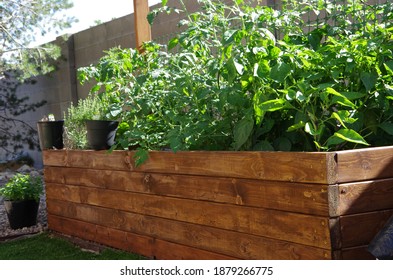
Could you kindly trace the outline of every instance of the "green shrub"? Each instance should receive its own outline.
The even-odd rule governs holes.
[[[112,96],[111,108],[129,128],[118,140],[118,145],[126,149],[131,146],[138,146],[144,151],[169,147],[173,150],[264,150],[321,151],[350,149],[359,147],[387,145],[393,143],[393,4],[365,5],[359,0],[343,3],[335,1],[283,1],[282,10],[257,5],[257,1],[236,0],[228,5],[219,1],[201,0],[202,8],[179,22],[183,30],[165,46],[151,42],[145,45],[145,52],[141,55],[135,50],[116,48],[109,50],[97,65],[80,69],[80,78],[82,82],[93,79],[97,82],[92,91]],[[309,12],[327,15],[323,21],[308,23],[303,20]],[[149,16],[151,21],[158,12],[179,11],[166,6],[167,1],[163,1],[163,7]],[[147,158],[142,151],[139,156]]]
[[[95,95],[89,95],[87,98],[79,100],[76,106],[72,105],[70,106],[64,116],[64,143],[66,148],[73,149],[83,149],[87,148],[87,140],[86,133],[85,120],[107,120],[107,115],[106,102]]]

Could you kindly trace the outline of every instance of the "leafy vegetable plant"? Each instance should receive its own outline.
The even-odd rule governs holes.
[[[214,0],[200,0],[201,11],[190,15],[184,10],[186,16],[179,23],[183,30],[164,46],[151,42],[147,43],[143,55],[132,49],[110,49],[97,65],[80,69],[80,78],[82,82],[93,79],[97,81],[91,92],[110,96],[109,105],[112,114],[120,118],[124,129],[117,143],[123,148],[138,147],[137,160],[146,160],[146,151],[169,147],[173,150],[264,150],[325,151],[392,144],[393,140],[392,106],[393,92],[393,4],[363,5],[360,0],[342,2],[332,1],[284,1],[280,10],[258,5],[258,1],[235,0],[228,4]],[[181,12],[167,6],[167,1],[162,1],[162,8],[153,12],[148,18],[153,22],[154,16],[160,12]],[[317,17],[315,21],[308,21],[310,13]],[[179,0],[181,6],[185,7],[183,1]]]

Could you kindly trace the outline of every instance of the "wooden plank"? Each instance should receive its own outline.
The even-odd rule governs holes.
[[[134,22],[135,28],[136,46],[140,52],[144,50],[143,49],[142,46],[144,42],[148,42],[151,41],[151,29],[150,25],[147,20],[147,16],[149,12],[149,9],[148,0],[133,0],[134,6]]]
[[[295,182],[326,183],[330,181],[326,166],[327,166],[328,158],[331,154],[323,153],[296,153],[274,152],[179,152],[175,153],[169,152],[151,152],[149,161],[139,168],[146,172],[155,172],[175,174],[183,174],[237,178],[245,178],[267,180]]]
[[[202,225],[278,239],[327,249],[331,247],[329,224],[328,218],[264,209],[230,205],[194,200],[187,200],[160,196],[121,192],[117,191],[93,188],[57,185],[49,183],[47,187],[47,198],[87,204],[111,209],[137,213],[143,215],[153,216]]]
[[[50,214],[78,220],[99,225],[163,240],[183,245],[243,259],[331,259],[331,251],[329,250],[273,239],[215,228],[149,216],[120,211],[115,211],[105,208],[48,199],[47,203],[48,211]]]
[[[67,167],[88,168],[108,170],[128,170],[133,168],[133,166],[129,164],[129,155],[127,151],[115,151],[111,153],[107,151],[76,150],[68,150],[65,149],[61,150],[47,150],[43,151],[43,161],[45,166],[58,166]]]
[[[278,182],[244,179],[240,179],[200,176],[137,172],[100,170],[75,168],[45,167],[45,178],[46,182],[102,188],[174,197],[201,200],[272,209],[323,216],[327,216],[329,209],[328,205],[327,186],[325,185]]]
[[[71,219],[48,214],[48,221],[50,230],[63,233],[64,234],[80,238],[100,244],[123,250],[142,255],[149,258],[160,259],[170,259],[172,260],[181,259],[216,260],[224,260],[235,259],[228,256],[217,254],[213,252],[206,251],[169,242],[123,231]],[[96,229],[92,232],[90,229]]]
[[[387,221],[393,214],[393,210],[388,210],[384,211],[380,211],[360,214],[350,215],[340,217],[340,221],[342,236],[342,248],[357,247],[357,246],[368,245],[378,232],[380,231]]]
[[[149,160],[138,168],[134,167],[133,152],[115,151],[109,154],[102,151],[92,151],[58,150],[56,151],[44,151],[43,156],[45,166],[62,166],[114,170],[134,170],[142,172],[207,176],[233,178],[240,178],[295,182],[328,184],[336,181],[335,172],[335,153],[284,152],[222,152],[200,151],[179,152],[175,153],[166,151],[154,151],[149,153]]]
[[[48,228],[51,230],[97,243],[119,249],[139,254],[148,257],[153,257],[154,255],[152,249],[152,239],[148,237],[108,228],[93,224],[75,220],[48,214]]]
[[[393,178],[388,179],[351,183],[341,184],[339,185],[338,196],[339,197],[337,211],[337,215],[344,215],[360,213],[371,212],[379,210],[393,209]]]
[[[155,243],[154,244],[154,255],[156,259],[175,260],[235,260],[239,258],[236,258],[212,252],[191,247],[173,243],[158,239],[154,239]]]
[[[361,181],[389,178],[393,178],[393,146],[388,146],[386,147],[370,148],[354,150],[342,151],[337,152],[337,175],[338,183],[356,182]]]

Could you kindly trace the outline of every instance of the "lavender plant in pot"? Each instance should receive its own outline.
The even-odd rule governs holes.
[[[0,188],[0,195],[4,197],[4,204],[11,229],[16,229],[33,226],[37,224],[37,217],[40,199],[43,189],[43,185],[41,177],[37,176],[32,176],[28,174],[21,174],[19,173],[14,176],[6,183],[4,187]]]

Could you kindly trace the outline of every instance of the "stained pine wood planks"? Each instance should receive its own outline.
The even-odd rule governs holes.
[[[323,248],[330,248],[329,222],[327,218],[266,209],[228,205],[196,200],[186,200],[182,199],[134,193],[127,193],[116,191],[91,188],[81,188],[73,186],[64,186],[52,184],[48,184],[47,189],[47,198],[104,207],[106,208],[152,216],[160,217],[172,220],[187,222],[212,227],[257,235]]]
[[[149,152],[149,160],[138,168],[134,166],[133,152],[119,151],[113,151],[111,154],[111,161],[108,161],[108,152],[104,151],[99,152],[93,151],[60,151],[43,152],[43,156],[44,164],[48,166],[65,166],[81,168],[86,168],[118,170],[123,170],[158,173],[207,176],[233,178],[243,178],[263,180],[294,182],[317,183],[325,183],[337,180],[332,176],[335,176],[327,166],[334,168],[335,163],[334,158],[334,154],[326,153],[297,153],[275,152],[217,152],[203,151],[181,152]],[[278,170],[276,166],[282,167]]]
[[[92,241],[115,248],[125,250],[139,254],[141,254],[149,258],[168,259],[174,260],[179,259],[204,259],[211,260],[215,259],[220,260],[226,260],[235,259],[235,258],[186,246],[140,235],[131,233],[127,231],[123,231],[101,226],[72,219],[52,215],[48,215],[48,222],[50,223],[53,230],[84,239],[88,236],[90,241]]]
[[[365,149],[342,152],[322,153],[240,152],[152,152],[147,163],[136,169],[133,162],[133,152],[125,151],[104,152],[88,151],[45,151],[43,155],[45,167],[45,177],[50,220],[49,227],[54,230],[67,231],[67,226],[82,225],[74,234],[99,243],[112,242],[113,246],[160,258],[197,258],[204,259],[224,257],[246,259],[344,259],[371,258],[366,246],[393,212],[393,177],[390,171],[393,166],[390,155],[391,147],[384,149]],[[171,255],[161,251],[170,247],[180,249]],[[135,236],[135,242],[140,242],[140,246],[127,240]],[[109,235],[114,235],[114,241],[108,241]],[[181,253],[182,248],[194,253]],[[144,251],[144,244],[150,244]]]
[[[338,186],[338,194],[339,198],[336,210],[336,215],[340,216],[359,213],[371,212],[380,210],[393,209],[393,178],[389,178],[387,179],[379,179],[371,181],[366,181],[350,183],[343,183]]]
[[[355,150],[341,151],[337,152],[337,164],[339,167],[337,170],[337,180],[339,183],[354,182],[389,178],[393,178],[393,146],[386,147],[370,148]]]
[[[48,210],[51,215],[63,217],[110,228],[125,231],[187,246],[217,253],[243,259],[326,259],[330,258],[330,254],[329,250],[307,246],[300,244],[271,239],[262,236],[258,236],[188,223],[149,216],[120,211],[115,211],[106,208],[54,200],[48,200]]]
[[[303,213],[323,216],[329,212],[328,197],[328,190],[326,186],[314,184],[263,181],[259,180],[218,177],[183,175],[141,172],[135,171],[131,172],[127,171],[106,170],[54,167],[46,167],[45,172],[46,182],[79,186],[102,188],[129,192],[133,192],[208,201],[280,210],[297,213]]]

